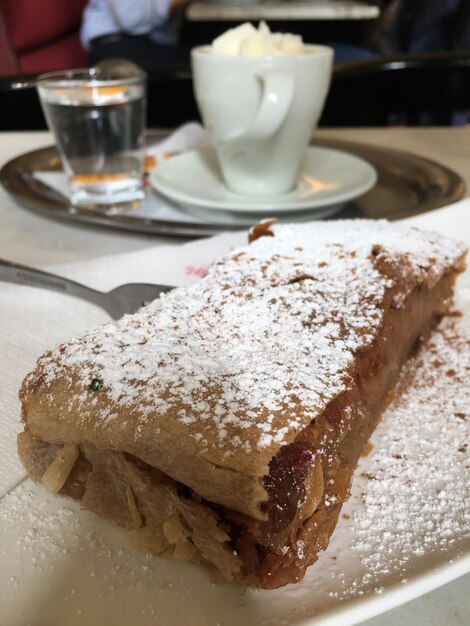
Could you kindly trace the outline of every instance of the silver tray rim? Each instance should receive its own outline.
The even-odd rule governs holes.
[[[47,217],[131,232],[137,232],[162,236],[193,237],[203,237],[229,231],[246,230],[246,226],[204,222],[196,223],[177,222],[140,217],[134,214],[115,214],[111,215],[72,207],[67,199],[36,181],[33,188],[31,181],[35,162],[46,155],[59,158],[55,146],[51,145],[24,153],[8,161],[0,170],[0,182],[9,194],[22,206]],[[360,217],[398,219],[434,210],[456,201],[465,195],[465,182],[455,171],[436,161],[409,152],[378,146],[336,139],[315,139],[314,145],[332,148],[348,152],[366,160],[377,169],[378,183],[361,198],[371,197],[383,176],[394,177],[399,181],[399,175],[394,169],[394,163],[408,163],[407,173],[413,169],[426,174],[428,185],[425,189],[422,181],[416,179],[416,189],[409,189],[418,197],[416,206],[411,210],[404,211],[399,208],[390,215],[382,215],[379,208],[376,215],[365,214],[355,206],[358,198],[330,219]],[[389,170],[384,163],[389,163]]]

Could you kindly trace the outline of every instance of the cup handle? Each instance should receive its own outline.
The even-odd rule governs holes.
[[[248,129],[243,132],[226,138],[225,142],[238,141],[261,141],[267,139],[276,133],[285,119],[290,108],[294,92],[295,82],[294,78],[290,73],[267,70],[258,76],[264,83],[263,95],[260,106],[253,121]]]

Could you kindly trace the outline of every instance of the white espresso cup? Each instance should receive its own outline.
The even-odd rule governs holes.
[[[194,90],[200,113],[216,152],[224,181],[228,188],[239,194],[258,196],[272,196],[288,192],[294,188],[297,174],[307,146],[321,114],[330,83],[333,53],[327,46],[305,45],[305,53],[298,55],[266,56],[256,57],[215,55],[210,46],[194,48],[191,55]]]

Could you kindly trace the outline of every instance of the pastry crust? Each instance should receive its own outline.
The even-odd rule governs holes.
[[[84,505],[132,530],[134,543],[177,558],[202,561],[218,569],[225,577],[256,586],[273,587],[300,579],[319,551],[325,548],[348,490],[358,454],[380,416],[403,363],[415,343],[448,309],[456,275],[463,269],[464,246],[434,234],[380,222],[358,220],[282,226],[267,221],[250,232],[251,245],[236,250],[212,266],[207,276],[192,287],[175,290],[134,315],[90,332],[43,356],[20,390],[26,431],[19,439],[20,457],[34,478],[43,477],[45,457],[52,463],[61,444],[76,444],[81,456],[70,476],[61,492],[81,498]]]

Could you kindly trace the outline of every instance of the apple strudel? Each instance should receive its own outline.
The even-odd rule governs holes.
[[[53,492],[79,499],[85,507],[127,528],[134,546],[183,560],[198,562],[243,585],[272,588],[301,580],[309,566],[327,545],[336,524],[341,505],[346,500],[357,459],[387,403],[402,366],[412,350],[448,310],[456,277],[464,268],[465,246],[435,234],[379,221],[347,220],[295,225],[278,225],[268,220],[251,229],[249,245],[236,249],[211,266],[207,276],[191,287],[175,289],[134,314],[91,331],[40,357],[36,369],[25,379],[20,393],[24,431],[18,438],[19,455],[30,476]]]

